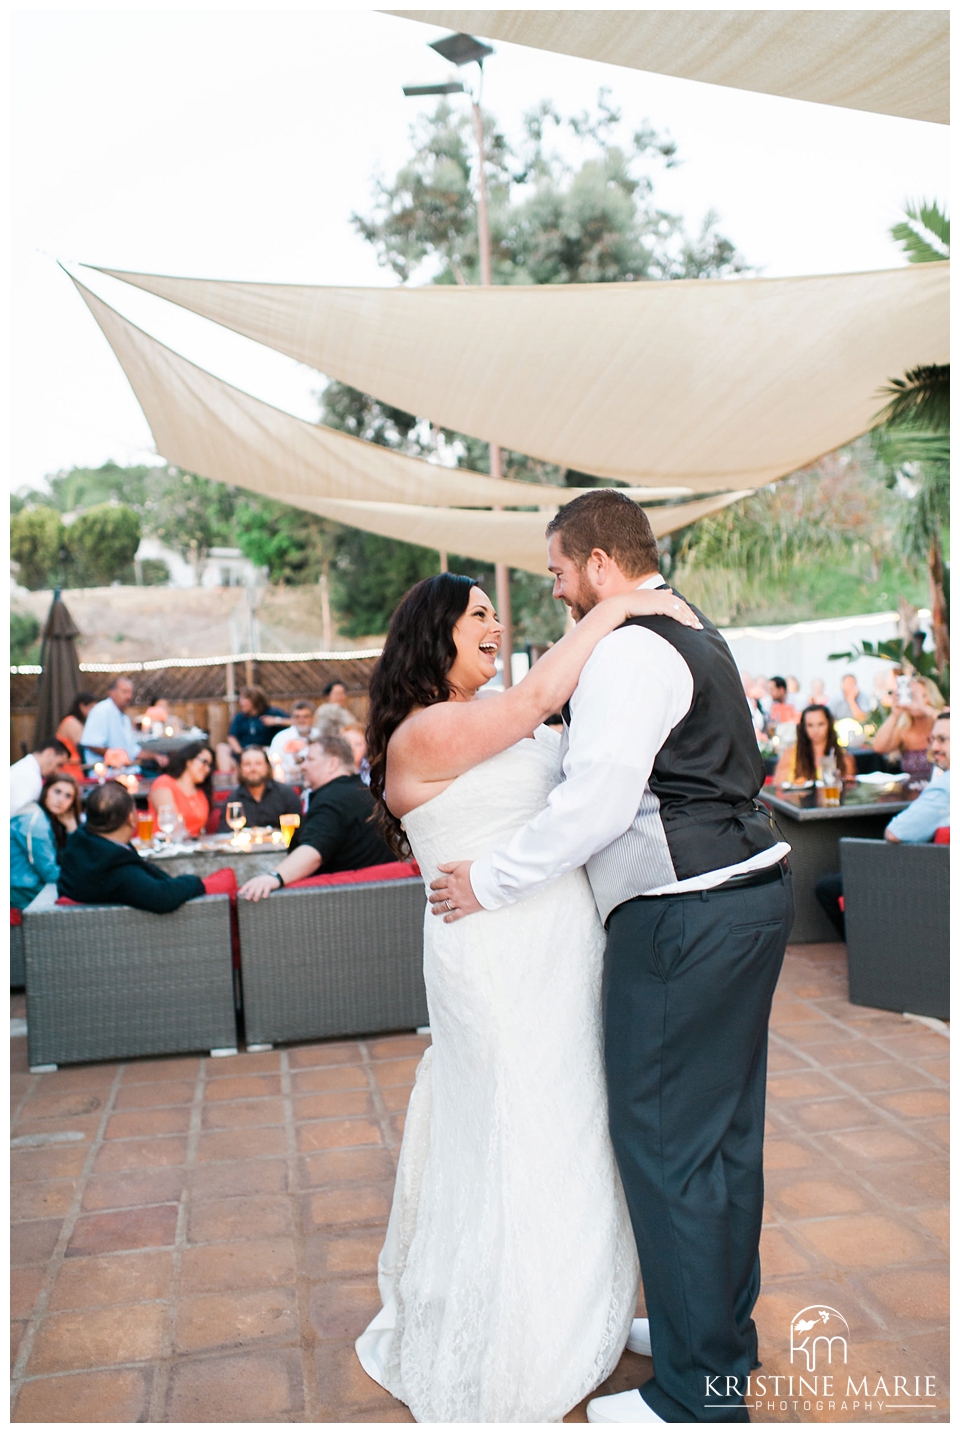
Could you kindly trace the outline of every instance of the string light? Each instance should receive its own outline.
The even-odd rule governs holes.
[[[283,664],[320,661],[329,662],[342,662],[377,658],[383,653],[381,648],[345,652],[341,650],[336,652],[320,651],[285,654],[254,652],[244,652],[228,656],[159,659],[143,662],[109,663],[79,663],[80,672],[109,674],[157,671],[178,668],[198,668],[215,667],[247,662]],[[10,666],[10,675],[41,675],[42,667],[37,665]]]

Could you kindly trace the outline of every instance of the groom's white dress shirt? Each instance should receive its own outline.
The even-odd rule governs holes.
[[[585,664],[570,703],[569,743],[562,765],[564,779],[553,790],[544,811],[520,829],[505,846],[471,864],[470,879],[476,899],[490,911],[533,894],[563,874],[580,866],[628,830],[637,815],[656,756],[674,727],[689,711],[693,698],[693,678],[687,663],[670,643],[646,627],[632,625],[618,629],[601,640]],[[645,895],[661,895],[714,888],[733,876],[763,869],[781,860],[792,848],[780,842],[746,861],[656,888]],[[664,583],[659,573],[637,586],[652,589]]]

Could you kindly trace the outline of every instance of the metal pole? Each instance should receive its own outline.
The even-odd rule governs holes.
[[[477,100],[472,102],[475,133],[478,150],[479,181],[478,186],[478,230],[481,283],[491,287],[492,275],[485,164],[485,150],[481,108]],[[510,571],[505,563],[495,563],[495,597],[499,618],[504,628],[501,643],[502,673],[504,690],[512,686],[512,620],[510,596]],[[501,451],[498,444],[491,443],[489,447],[489,466],[491,477],[502,477]],[[482,81],[482,62],[480,66]],[[503,510],[495,507],[494,511]]]

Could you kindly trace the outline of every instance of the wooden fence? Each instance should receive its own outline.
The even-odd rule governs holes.
[[[380,652],[371,650],[359,652],[278,655],[258,654],[133,664],[81,664],[81,687],[101,699],[117,675],[128,675],[134,685],[134,699],[129,710],[131,717],[139,714],[159,698],[166,699],[172,712],[186,724],[206,730],[214,743],[224,739],[236,706],[237,691],[244,685],[260,685],[273,703],[286,708],[296,699],[306,699],[319,704],[324,686],[336,680],[346,685],[350,709],[362,720],[366,715],[369,679]],[[40,667],[11,668],[10,762],[17,760],[32,747]]]

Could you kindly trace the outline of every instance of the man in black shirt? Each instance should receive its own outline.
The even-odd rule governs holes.
[[[125,905],[162,914],[174,911],[187,901],[206,894],[201,878],[190,873],[172,877],[152,863],[144,860],[129,843],[137,828],[136,806],[132,796],[119,782],[109,781],[92,791],[87,803],[86,826],[78,828],[68,840],[61,858],[58,885],[59,895],[80,903]]]
[[[310,743],[303,764],[304,775],[311,789],[309,808],[291,842],[290,852],[274,872],[252,878],[241,887],[239,895],[257,901],[284,886],[312,875],[322,868],[324,874],[358,869],[393,862],[396,858],[379,835],[370,819],[374,810],[374,799],[354,769],[352,748],[343,738],[332,735],[318,738]]]
[[[261,746],[251,746],[244,749],[239,758],[240,784],[230,792],[227,802],[241,802],[248,827],[267,827],[279,828],[281,814],[299,814],[301,810],[300,797],[293,787],[275,781],[271,775],[267,754]],[[220,831],[228,831],[225,807],[220,819]]]

